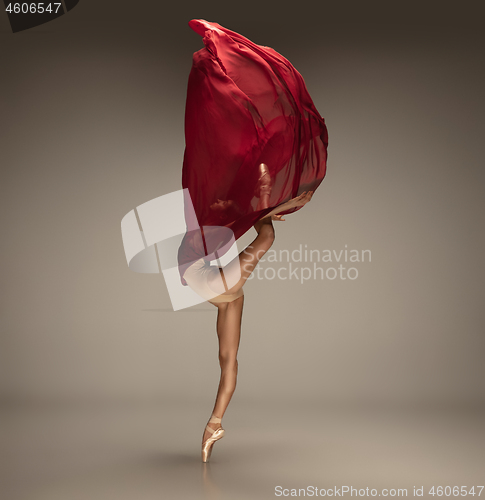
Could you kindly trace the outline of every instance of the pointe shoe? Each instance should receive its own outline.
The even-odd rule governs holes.
[[[210,457],[213,445],[217,441],[223,437],[225,432],[222,427],[216,430],[212,429],[208,424],[205,429],[212,435],[202,444],[202,460],[204,463],[208,461]],[[209,419],[209,423],[221,423],[221,418],[213,416]]]
[[[264,195],[270,195],[272,190],[272,186],[273,180],[270,173],[269,169],[267,165],[263,163],[259,164],[259,174],[260,176],[257,183],[255,190],[256,195],[259,199]]]

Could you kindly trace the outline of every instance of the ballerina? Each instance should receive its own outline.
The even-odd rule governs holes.
[[[214,443],[224,436],[222,420],[236,387],[238,366],[237,357],[240,339],[244,298],[243,287],[261,259],[275,241],[274,221],[285,221],[284,216],[299,210],[308,203],[325,176],[328,138],[324,120],[316,109],[301,76],[288,60],[269,47],[257,45],[241,35],[217,24],[201,20],[191,20],[188,25],[203,38],[204,48],[194,53],[187,91],[185,122],[186,145],[181,185],[189,191],[193,211],[186,211],[187,232],[179,248],[178,257],[181,281],[218,309],[216,324],[219,346],[220,379],[213,410],[202,436],[202,462],[208,462]],[[209,264],[228,250],[230,237],[237,240],[253,226],[257,234],[255,240],[226,266]]]

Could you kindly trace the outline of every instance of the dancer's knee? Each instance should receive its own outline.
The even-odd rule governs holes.
[[[219,355],[219,360],[220,366],[222,370],[227,370],[232,369],[237,371],[238,366],[237,355],[231,352],[220,352]]]

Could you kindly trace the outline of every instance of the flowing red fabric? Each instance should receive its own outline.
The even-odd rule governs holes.
[[[254,223],[279,205],[306,191],[313,191],[321,184],[326,172],[328,136],[325,122],[316,109],[302,77],[289,61],[270,47],[257,45],[245,37],[218,24],[201,20],[191,20],[188,25],[202,37],[205,47],[195,53],[188,83],[185,118],[185,137],[186,141],[181,186],[188,189],[198,221],[191,220],[186,209],[187,232],[179,249],[179,268],[184,285],[183,274],[189,265],[227,243],[228,230],[217,232],[216,227],[231,228],[236,240],[252,227]],[[266,180],[270,179],[269,201],[261,207],[261,163],[267,166]],[[204,232],[189,230],[198,224],[207,228]],[[289,213],[299,210],[294,208],[282,213]]]

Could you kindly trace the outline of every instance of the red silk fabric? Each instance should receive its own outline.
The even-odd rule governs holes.
[[[188,25],[202,37],[205,47],[195,53],[188,83],[185,118],[186,147],[183,161],[182,187],[188,189],[198,220],[187,220],[188,230],[180,247],[178,257],[181,276],[192,262],[209,254],[219,245],[227,242],[227,230],[218,235],[216,227],[230,228],[237,240],[261,218],[282,203],[296,197],[304,191],[313,191],[321,184],[326,172],[328,135],[325,122],[316,109],[302,77],[288,60],[271,48],[255,44],[243,36],[214,23],[201,20],[191,20]],[[261,208],[261,162],[266,165],[271,180],[268,201]],[[200,226],[215,227],[209,244],[206,230],[203,235],[198,231],[188,231],[197,226],[197,221]],[[290,213],[299,209],[292,209],[283,213]]]

